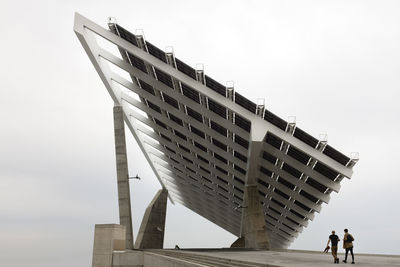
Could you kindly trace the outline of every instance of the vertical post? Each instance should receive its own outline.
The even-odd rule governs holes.
[[[258,164],[262,146],[261,142],[251,142],[249,165],[245,185],[243,206],[242,229],[242,237],[244,237],[245,248],[268,250],[270,249],[270,244],[265,222],[264,212],[260,202],[260,198],[257,187],[257,178],[259,170]]]
[[[114,120],[114,134],[115,140],[116,162],[117,175],[118,195],[119,210],[120,224],[125,226],[126,232],[126,249],[133,249],[133,231],[132,227],[131,206],[130,200],[129,179],[127,160],[126,144],[125,137],[123,114],[122,106],[114,106],[113,110]]]

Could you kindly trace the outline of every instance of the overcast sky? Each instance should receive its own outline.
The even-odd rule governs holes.
[[[56,266],[90,266],[94,225],[100,223],[118,223],[118,215],[111,99],[73,31],[73,16],[76,11],[106,28],[107,17],[112,16],[128,30],[144,29],[146,38],[159,47],[173,46],[176,56],[193,66],[203,62],[207,74],[224,84],[227,80],[233,80],[237,91],[254,101],[265,97],[267,108],[284,118],[295,115],[299,126],[316,137],[321,133],[328,133],[328,143],[347,154],[356,150],[361,155],[351,180],[344,180],[339,194],[332,193],[329,205],[324,204],[321,211],[290,247],[294,249],[322,250],[332,228],[341,234],[345,227],[355,236],[355,253],[375,253],[400,254],[398,243],[400,218],[397,205],[400,201],[399,160],[400,141],[398,137],[400,110],[399,104],[400,68],[400,1],[394,1],[182,1],[15,1],[0,0],[1,30],[0,57],[0,266]],[[168,204],[165,247],[228,247],[235,237],[182,206]],[[134,231],[138,230],[144,210],[160,186],[130,132],[127,136],[130,173],[140,175],[143,179],[131,181]]]

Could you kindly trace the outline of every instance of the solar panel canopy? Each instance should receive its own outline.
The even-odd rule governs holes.
[[[294,123],[289,123],[261,105],[256,104],[232,88],[224,85],[175,56],[173,52],[166,52],[146,40],[142,34],[136,35],[114,22],[108,23],[109,29],[105,29],[76,13],[75,31],[115,104],[123,107],[125,121],[162,186],[167,189],[171,200],[181,204],[233,234],[240,237],[245,186],[251,181],[256,183],[271,245],[275,248],[287,248],[321,209],[322,203],[328,203],[332,191],[338,192],[343,178],[350,178],[356,161],[339,152],[324,141],[313,137]],[[249,168],[255,168],[255,176],[248,176]]]

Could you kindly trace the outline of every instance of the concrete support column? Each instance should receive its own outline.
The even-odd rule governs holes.
[[[163,249],[164,238],[165,224],[167,203],[168,191],[165,189],[160,189],[147,208],[144,215],[135,244],[135,249]]]
[[[242,237],[244,237],[245,248],[270,250],[270,244],[263,210],[258,192],[257,183],[257,179],[259,171],[258,163],[261,152],[262,142],[252,142],[250,149],[250,157],[249,164],[244,193],[242,227]]]
[[[92,267],[111,267],[113,258],[113,250],[125,250],[125,226],[121,225],[113,224],[96,224],[95,226],[94,243],[93,250]]]
[[[133,249],[133,233],[132,224],[131,207],[130,198],[129,179],[127,159],[126,145],[125,136],[123,115],[123,111],[122,106],[114,106],[113,110],[114,118],[114,134],[115,140],[116,162],[117,173],[118,195],[119,210],[120,224],[125,226],[126,230],[126,249]]]

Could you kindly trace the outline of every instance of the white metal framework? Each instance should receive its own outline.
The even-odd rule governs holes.
[[[222,85],[205,74],[203,70],[196,70],[175,57],[173,52],[164,52],[149,42],[141,35],[135,35],[113,22],[109,22],[109,31],[76,13],[74,30],[115,103],[122,106],[127,124],[162,186],[168,189],[171,198],[237,236],[241,234],[242,207],[244,187],[248,179],[247,175],[251,153],[256,153],[257,161],[251,164],[257,168],[257,177],[253,177],[257,182],[272,247],[286,249],[321,208],[321,203],[328,203],[332,191],[339,192],[341,180],[345,177],[350,178],[356,159],[351,159],[330,146],[306,133],[293,123],[289,123],[237,93],[234,89]],[[100,44],[105,42],[114,47],[114,50]]]

